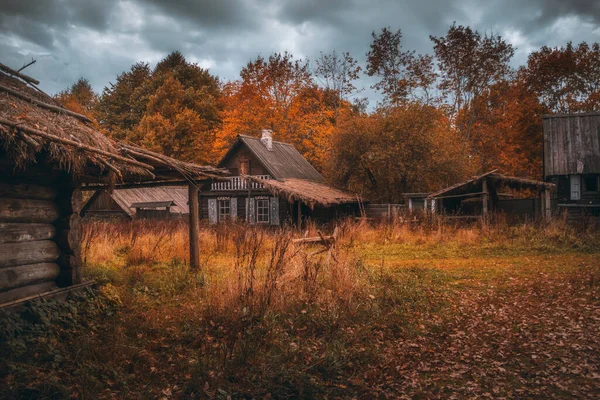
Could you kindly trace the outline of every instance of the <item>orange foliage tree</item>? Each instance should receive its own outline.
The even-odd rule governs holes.
[[[241,70],[240,79],[224,85],[222,101],[223,109],[221,129],[217,133],[214,145],[214,154],[216,158],[222,156],[238,134],[259,135],[262,129],[271,129],[274,133],[274,138],[295,145],[300,152],[319,168],[325,164],[329,150],[329,139],[333,128],[336,103],[328,100],[327,92],[315,84],[307,62],[302,60],[294,60],[290,53],[275,53],[267,59],[259,57]]]
[[[341,116],[332,139],[333,148],[329,162],[328,174],[333,181],[361,193],[374,201],[396,202],[401,200],[402,194],[411,191],[431,191],[457,182],[472,173],[472,162],[464,148],[464,144],[458,140],[458,131],[449,128],[450,124],[447,116],[437,108],[417,102],[413,102],[400,106],[380,109],[371,114],[346,112]]]

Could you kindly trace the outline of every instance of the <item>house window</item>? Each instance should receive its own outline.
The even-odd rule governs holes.
[[[269,222],[269,199],[257,199],[256,202],[256,222],[259,223],[263,223],[268,224]]]
[[[229,218],[231,214],[231,210],[230,205],[231,204],[230,199],[222,199],[218,200],[218,221],[225,221]]]
[[[239,171],[240,175],[248,175],[249,173],[249,160],[243,160],[245,159],[239,161]]]
[[[581,198],[581,183],[580,176],[578,175],[570,175],[570,191],[571,195],[570,196],[571,200],[580,200]]]
[[[598,176],[596,175],[587,175],[583,177],[584,183],[585,192],[598,192]]]

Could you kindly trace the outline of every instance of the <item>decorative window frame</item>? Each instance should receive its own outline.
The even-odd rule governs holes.
[[[271,219],[271,215],[270,202],[269,197],[264,196],[260,196],[255,198],[256,203],[255,208],[256,216],[255,220],[257,224],[270,224]]]

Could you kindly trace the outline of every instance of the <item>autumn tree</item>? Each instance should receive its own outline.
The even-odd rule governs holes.
[[[370,114],[345,113],[335,128],[332,140],[332,149],[328,174],[336,183],[362,193],[368,198],[374,201],[399,202],[404,192],[411,191],[431,191],[461,180],[472,171],[469,157],[463,150],[461,143],[455,137],[456,131],[448,129],[449,123],[448,118],[435,107],[413,102],[402,106],[382,109]]]
[[[403,50],[402,45],[402,34],[401,30],[394,32],[388,26],[379,33],[372,32],[373,41],[370,46],[370,50],[367,54],[367,75],[378,77],[379,81],[371,87],[380,91],[385,97],[388,103],[396,105],[410,99],[418,99],[428,103],[432,100],[431,95],[431,87],[435,83],[437,75],[434,70],[433,59],[428,55],[416,55],[415,51]]]
[[[223,154],[238,134],[258,136],[263,128],[273,129],[275,139],[293,144],[304,155],[319,168],[323,165],[329,146],[328,140],[332,129],[334,117],[334,107],[327,101],[326,92],[317,86],[312,77],[307,61],[294,59],[290,53],[275,53],[267,59],[260,57],[244,66],[240,74],[240,79],[223,85],[223,124],[217,135],[215,143],[215,153],[218,157]]]
[[[536,94],[531,91],[521,79],[517,79],[510,81],[503,81],[492,85],[490,89],[476,99],[476,107],[482,110],[473,120],[470,142],[470,152],[477,161],[480,171],[487,171],[498,168],[509,175],[542,178],[542,146],[543,142],[542,123],[542,116],[545,112],[545,108],[538,100]]]
[[[336,117],[344,101],[348,101],[349,97],[356,93],[357,89],[354,82],[357,80],[362,69],[356,60],[347,52],[339,54],[334,50],[332,53],[328,54],[321,53],[319,57],[316,61],[316,67],[314,73],[315,76],[325,90],[332,94],[334,104],[333,105],[336,110]]]
[[[139,63],[132,66],[131,70],[118,76],[116,82],[105,89],[99,103],[100,122],[113,136],[183,160],[204,163],[212,161],[211,154],[215,131],[221,122],[220,109],[220,101],[221,91],[218,80],[206,70],[193,63],[188,62],[180,52],[173,52],[159,62],[152,71],[147,64]]]
[[[93,120],[95,117],[94,109],[98,100],[98,96],[94,91],[89,81],[82,77],[69,88],[59,93],[55,98],[64,106],[72,111],[85,115]]]
[[[152,72],[148,63],[139,63],[133,64],[129,71],[124,72],[117,76],[115,83],[109,83],[109,86],[105,87],[96,108],[99,122],[113,138],[123,140],[132,136],[133,129],[138,125],[142,118],[145,111],[145,103],[141,98],[141,89],[144,84],[151,79]]]
[[[600,44],[596,43],[589,45],[584,41],[575,47],[570,41],[565,47],[550,48],[545,46],[529,55],[527,65],[520,69],[519,74],[524,78],[528,88],[538,95],[541,102],[548,111],[558,113],[587,112],[600,110]]]
[[[465,115],[458,127],[464,140],[469,140],[472,124],[477,114],[480,110],[474,106],[474,100],[495,83],[500,82],[508,78],[511,72],[509,62],[514,54],[514,50],[511,44],[507,42],[499,35],[487,34],[482,35],[468,27],[453,24],[444,37],[429,36],[434,45],[434,51],[440,75],[439,87],[446,98],[451,111],[451,115],[456,116],[460,111]]]

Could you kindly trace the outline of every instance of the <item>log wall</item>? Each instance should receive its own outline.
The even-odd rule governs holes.
[[[28,176],[10,176],[0,173],[0,304],[49,291],[60,286],[67,286],[80,282],[79,249],[80,233],[78,211],[81,206],[80,192],[74,189],[70,180],[64,177],[59,179],[54,175],[47,179]]]

